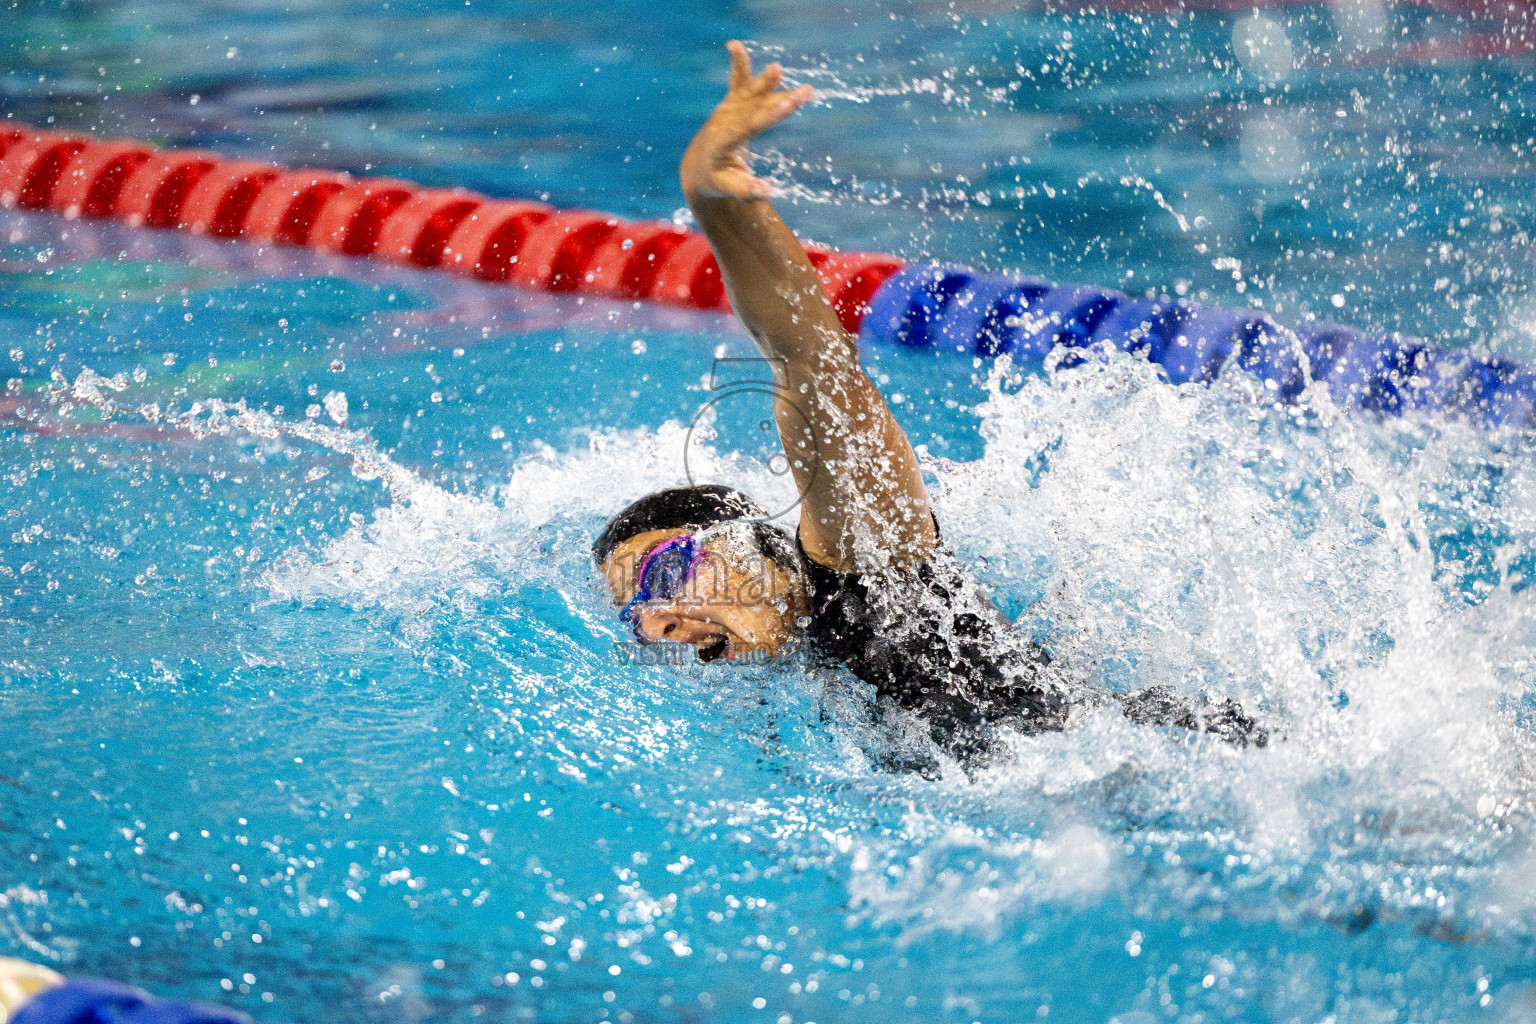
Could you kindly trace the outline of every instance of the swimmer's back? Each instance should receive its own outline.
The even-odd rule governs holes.
[[[923,717],[932,741],[968,766],[984,765],[997,748],[996,726],[1002,725],[1026,735],[1064,729],[1071,704],[1048,670],[1051,660],[1043,649],[1024,638],[983,592],[941,539],[931,558],[912,571],[842,573],[817,563],[800,548],[810,605],[809,639],[818,651],[845,664],[858,678],[874,686],[880,696]],[[1265,746],[1268,733],[1232,700],[1186,699],[1166,686],[1151,686],[1122,698],[1122,711],[1131,722],[1207,732],[1238,745]]]
[[[876,573],[842,573],[817,563],[801,549],[810,607],[809,640],[819,652],[843,662],[857,677],[875,687],[880,696],[924,717],[933,742],[967,763],[984,760],[993,747],[992,724],[1002,722],[1025,734],[1062,729],[1066,722],[1068,701],[1045,676],[1049,658],[1041,648],[1022,639],[941,542],[931,558],[912,571],[887,570]]]

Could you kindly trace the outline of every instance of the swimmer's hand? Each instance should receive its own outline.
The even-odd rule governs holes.
[[[761,74],[753,76],[750,59],[743,44],[734,40],[726,44],[733,60],[728,93],[690,144],[681,162],[680,179],[687,198],[765,199],[772,195],[772,185],[752,173],[747,146],[749,140],[788,117],[813,98],[809,84],[793,90],[782,90],[783,71],[778,63],[770,63]]]

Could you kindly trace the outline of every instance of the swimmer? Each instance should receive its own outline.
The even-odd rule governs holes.
[[[717,259],[733,309],[774,371],[776,425],[802,501],[796,537],[770,523],[766,509],[741,492],[718,486],[681,487],[643,496],[608,522],[592,547],[621,617],[639,643],[692,644],[700,661],[740,661],[775,655],[797,634],[812,651],[843,664],[885,700],[919,715],[935,743],[969,766],[985,763],[999,748],[995,732],[1001,724],[1026,734],[1063,729],[1070,704],[1043,651],[1023,637],[972,580],[942,539],[913,447],[858,360],[856,339],[842,327],[804,250],[769,201],[772,186],[751,172],[748,141],[790,116],[813,97],[809,85],[786,91],[778,63],[754,76],[744,45],[732,40],[729,91],[686,149],[679,172],[684,195]],[[1121,709],[1135,721],[1207,731],[1239,744],[1266,742],[1264,732],[1232,701],[1186,703],[1162,686],[1124,697]]]

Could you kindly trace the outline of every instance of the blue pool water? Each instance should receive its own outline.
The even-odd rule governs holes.
[[[0,716],[0,951],[291,1022],[637,1021],[1518,1022],[1536,1019],[1536,612],[1526,582],[1536,559],[1536,463],[1527,439],[1447,420],[1377,421],[1272,409],[1239,373],[1208,389],[1172,389],[1134,358],[1018,379],[932,352],[868,352],[869,364],[924,453],[947,535],[1082,686],[1206,688],[1262,709],[1284,740],[1238,752],[1088,714],[1065,734],[1015,739],[1012,765],[930,781],[873,770],[876,754],[912,740],[871,723],[860,687],[830,670],[637,665],[586,562],[605,515],[646,490],[680,481],[690,425],[702,474],[781,498],[756,397],[736,396],[695,427],[715,359],[750,356],[748,339],[726,318],[509,291],[350,262],[17,214],[0,217],[0,322],[10,366],[0,439]],[[1230,15],[1049,12],[1003,4],[70,3],[24,3],[0,17],[5,117],[666,218],[679,208],[675,159],[723,85],[722,40],[740,35],[823,89],[826,100],[768,140],[794,224],[820,240],[1268,308],[1282,319],[1319,315],[1532,357],[1531,61],[1519,53],[1525,25],[1373,3]],[[1515,56],[1468,59],[1494,39]]]

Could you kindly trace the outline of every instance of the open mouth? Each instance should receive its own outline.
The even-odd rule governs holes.
[[[727,637],[720,635],[714,635],[702,641],[696,645],[697,656],[700,662],[708,663],[716,661],[724,657],[728,652],[729,645]]]

